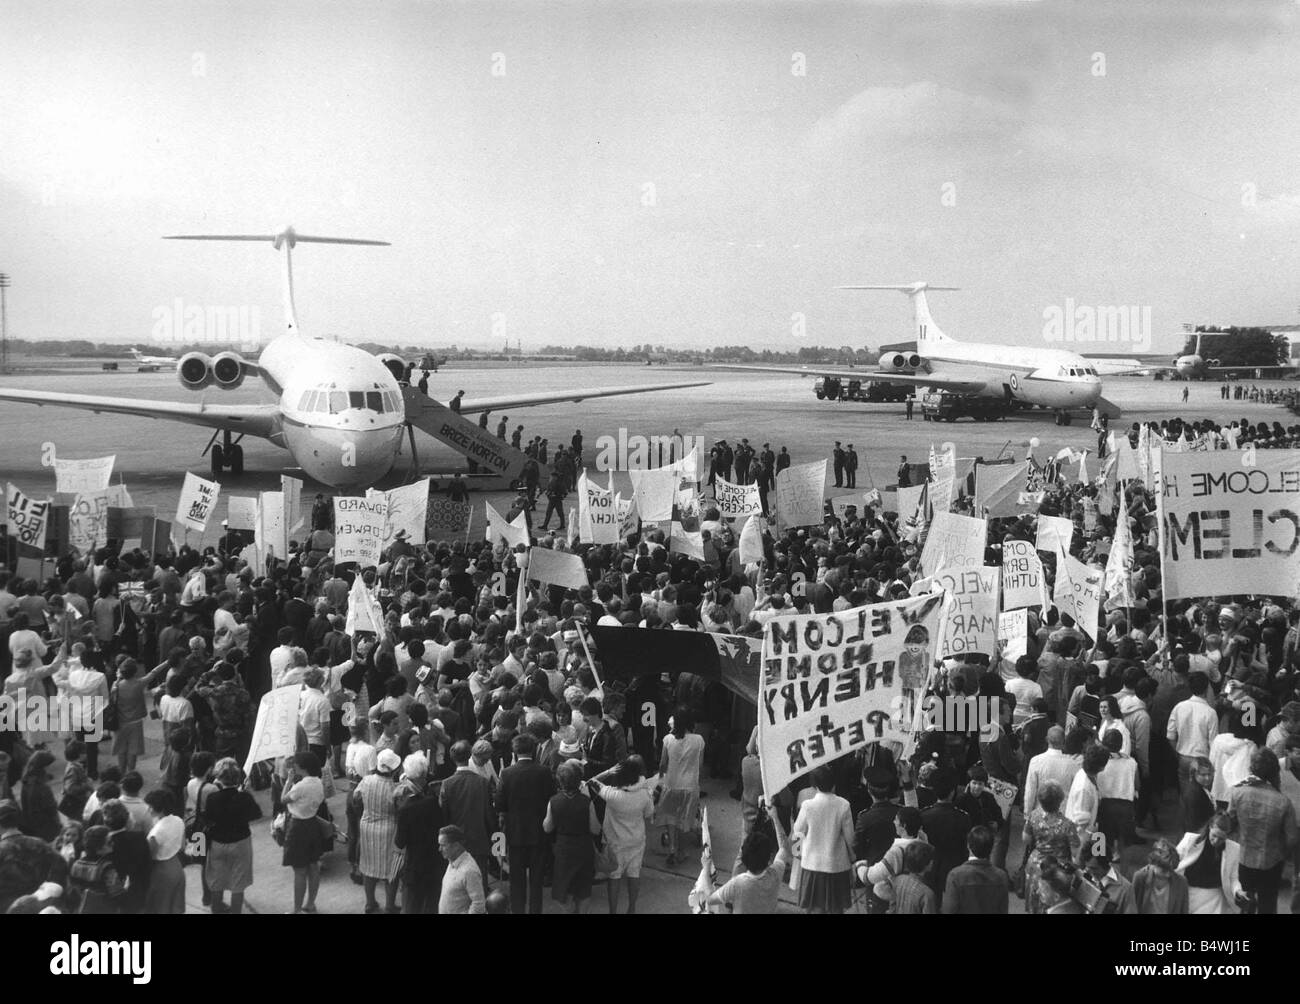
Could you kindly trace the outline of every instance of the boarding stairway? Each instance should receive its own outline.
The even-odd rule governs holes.
[[[458,472],[428,472],[434,490],[446,487],[455,473],[460,473],[470,490],[505,491],[522,484],[523,469],[529,457],[475,422],[463,417],[442,403],[422,393],[415,387],[403,384],[402,391],[415,478],[421,476],[413,429],[418,428],[460,454],[478,467],[475,471],[468,466]],[[539,486],[545,486],[551,474],[549,466],[539,462]]]

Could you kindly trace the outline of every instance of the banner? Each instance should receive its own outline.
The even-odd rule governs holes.
[[[619,534],[620,540],[624,540],[629,536],[639,532],[640,520],[636,505],[635,498],[625,500],[619,495],[615,495],[615,511],[619,526]]]
[[[854,509],[856,517],[860,518],[864,515],[866,508],[866,495],[861,493],[846,495],[834,497],[830,500],[833,514],[839,519],[845,519],[849,508]]]
[[[349,596],[345,625],[345,634],[352,636],[359,632],[368,632],[380,634],[383,624],[382,608],[374,594],[367,588],[361,575],[356,574]]]
[[[715,497],[721,518],[734,519],[762,513],[762,508],[757,484],[734,484],[719,476],[715,480]]]
[[[600,487],[593,481],[585,476],[585,472],[579,475],[577,486],[580,538],[583,542],[595,544],[618,544],[619,523],[614,502],[614,492]]]
[[[938,478],[929,483],[927,496],[932,514],[949,513],[954,499],[956,485],[954,476],[950,468]]]
[[[215,507],[221,486],[218,482],[206,480],[198,477],[191,472],[187,472],[183,484],[174,521],[187,530],[193,530],[201,534],[206,528],[208,520]]]
[[[1103,570],[1086,565],[1058,550],[1057,555],[1057,569],[1053,600],[1060,611],[1073,617],[1077,626],[1092,639],[1096,639],[1102,592]]]
[[[763,562],[765,558],[763,535],[767,529],[767,521],[762,515],[750,516],[743,525],[739,540],[740,561],[746,565]]]
[[[941,593],[846,610],[839,613],[776,616],[763,625],[763,671],[758,704],[760,760],[765,793],[769,799],[797,778],[848,753],[878,741],[907,741],[913,723],[911,704],[922,696],[932,661],[930,654],[944,603]]]
[[[1116,476],[1119,481],[1123,481],[1142,478],[1142,471],[1137,453],[1133,449],[1127,435],[1116,436],[1112,433],[1114,450],[1117,456]]]
[[[8,483],[6,495],[7,499],[7,523],[9,535],[21,543],[44,552],[52,504],[49,500],[37,501],[27,496],[12,483]]]
[[[681,477],[676,470],[670,467],[642,471],[634,469],[628,472],[632,482],[635,503],[641,519],[646,522],[666,522],[672,519],[672,509]]]
[[[941,566],[953,570],[983,566],[987,531],[987,520],[943,512],[936,512],[922,552],[921,565],[923,575],[932,576]]]
[[[758,638],[706,632],[678,631],[597,625],[590,629],[591,638],[597,649],[604,679],[632,680],[644,676],[657,680],[666,669],[674,680],[680,672],[688,672],[716,681],[751,704],[757,703],[759,687],[761,644]]]
[[[106,457],[76,460],[67,460],[55,457],[54,464],[56,479],[56,491],[73,495],[105,491],[109,486],[116,456],[112,455]]]
[[[405,531],[407,543],[421,545],[426,542],[426,527],[429,498],[429,478],[424,478],[411,484],[383,492],[368,489],[366,497],[371,500],[382,499],[386,507],[386,513],[382,546],[386,548],[392,544],[399,531]]]
[[[78,495],[69,510],[69,545],[84,554],[89,554],[107,544],[108,502],[108,495],[106,491]]]
[[[1104,574],[1104,588],[1108,598],[1108,606],[1131,608],[1136,604],[1132,588],[1132,572],[1134,564],[1134,555],[1127,513],[1122,511],[1117,520],[1115,533]]]
[[[943,567],[934,574],[933,583],[949,593],[944,614],[944,628],[941,634],[940,658],[961,657],[972,653],[985,654],[991,658],[995,655],[997,634],[999,567],[970,567],[955,569]]]
[[[698,483],[704,479],[704,462],[703,441],[701,437],[694,437],[694,444],[691,451],[669,465],[667,469],[672,471],[679,479]],[[687,437],[688,441],[693,437]]]
[[[266,558],[269,552],[276,559],[285,560],[287,556],[287,525],[285,521],[284,496],[282,492],[261,492],[258,497],[257,518],[254,530],[254,544],[259,556],[259,564],[265,574]]]
[[[544,547],[530,547],[526,561],[526,574],[529,581],[535,581],[560,586],[568,589],[579,590],[590,584],[585,566],[578,555],[568,552],[559,551]]]
[[[228,501],[228,511],[227,518],[228,528],[232,530],[255,530],[256,526],[258,501],[256,497],[249,497],[229,496]]]
[[[1074,523],[1070,518],[1047,516],[1040,514],[1037,518],[1037,530],[1036,549],[1048,553],[1054,553],[1059,549],[1069,554],[1074,531]]]
[[[127,509],[134,508],[134,503],[124,483],[110,484],[107,490],[109,501],[110,508],[122,508]]]
[[[267,760],[293,756],[297,748],[296,743],[299,707],[302,685],[297,684],[274,689],[261,698],[248,754],[244,766],[244,773],[248,774],[254,764]]]
[[[669,549],[670,553],[682,554],[702,562],[705,558],[703,547],[702,533],[698,530],[694,531],[685,530],[680,523],[674,522],[670,524]]]
[[[777,474],[775,482],[776,512],[779,528],[785,529],[803,526],[814,526],[823,524],[823,501],[827,461],[823,459],[815,462],[790,466]]]
[[[1022,511],[1020,496],[1025,490],[1028,480],[1028,462],[1006,465],[975,464],[975,487],[974,512],[985,518],[1015,517]]]
[[[1005,539],[1002,548],[1002,610],[1009,610],[1026,607],[1038,606],[1046,610],[1049,605],[1045,575],[1041,560],[1033,544],[1026,541]]]
[[[1027,654],[1028,625],[1027,609],[1003,611],[998,617],[997,636],[1003,647],[1002,658],[1014,664],[1020,657]]]
[[[449,534],[464,534],[468,532],[472,516],[472,503],[468,501],[462,502],[453,501],[443,496],[435,496],[427,500],[425,530],[425,542],[439,539],[440,535]]]
[[[287,533],[291,535],[298,532],[304,522],[301,499],[302,481],[286,475],[281,475],[281,491],[284,495],[285,501],[285,524],[287,528]]]
[[[485,502],[487,524],[485,532],[485,539],[495,544],[503,539],[511,550],[519,546],[528,546],[530,542],[525,513],[521,512],[513,522],[508,522],[490,503]],[[571,509],[570,530],[578,525]]]
[[[336,564],[356,562],[359,569],[377,566],[382,548],[387,505],[383,497],[371,498],[336,496],[334,500],[335,510],[335,535],[334,558]]]
[[[914,517],[921,505],[926,488],[925,483],[913,486],[902,487],[897,490],[897,501],[899,522],[900,526],[906,521]]]
[[[1300,450],[1252,450],[1172,453],[1160,457],[1164,490],[1157,497],[1165,599],[1245,594],[1296,597],[1300,570]]]

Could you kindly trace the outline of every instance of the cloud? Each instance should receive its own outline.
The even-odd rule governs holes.
[[[964,141],[971,143],[1004,139],[1018,130],[1021,114],[1009,104],[942,87],[930,80],[899,87],[873,87],[863,90],[817,121],[808,133],[806,145],[813,156],[829,157],[862,151],[879,155],[879,148],[863,149],[879,139],[915,143]]]

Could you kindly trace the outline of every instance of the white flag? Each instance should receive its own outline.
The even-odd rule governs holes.
[[[704,561],[703,540],[701,531],[685,531],[680,523],[674,522],[670,525],[669,553],[680,553],[700,561]]]
[[[759,514],[748,518],[743,525],[739,540],[740,560],[745,565],[762,562],[765,558],[763,543],[763,535],[767,527],[765,518]]]
[[[530,545],[525,513],[521,512],[513,522],[508,521],[490,503],[485,501],[487,523],[485,539],[495,544],[498,540],[504,540],[509,548]]]
[[[545,547],[531,547],[528,552],[527,565],[527,579],[562,586],[568,589],[579,590],[589,584],[586,569],[580,557],[573,553],[553,550]]]
[[[1121,511],[1117,516],[1115,534],[1107,561],[1104,584],[1110,605],[1118,607],[1129,608],[1133,607],[1135,602],[1132,590],[1131,576],[1134,560],[1131,533],[1126,512]]]
[[[377,599],[366,586],[360,573],[355,576],[349,597],[345,628],[345,633],[350,636],[355,635],[358,631],[381,633],[383,622],[382,610]]]

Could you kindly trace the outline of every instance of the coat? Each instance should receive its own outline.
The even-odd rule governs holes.
[[[1222,855],[1220,868],[1222,891],[1232,913],[1241,912],[1235,901],[1236,893],[1241,890],[1239,871],[1241,847],[1237,841],[1227,839]],[[1205,841],[1200,833],[1189,832],[1185,834],[1176,849],[1180,857],[1178,871],[1180,875],[1199,859],[1205,848]]]
[[[1171,888],[1169,908],[1167,912],[1172,915],[1187,915],[1189,911],[1189,887],[1187,881],[1181,874],[1175,873],[1170,878]],[[1132,882],[1134,904],[1139,914],[1145,913],[1151,892],[1151,875],[1150,866],[1145,866],[1135,873]]]
[[[971,859],[953,869],[948,875],[942,902],[942,914],[1007,914],[1009,902],[1009,878],[1004,870],[993,865],[986,859]]]
[[[555,793],[555,786],[551,771],[545,766],[531,759],[518,762],[502,771],[496,797],[496,810],[504,819],[503,828],[508,846],[534,847],[546,844],[546,836],[542,826],[550,799]]]

